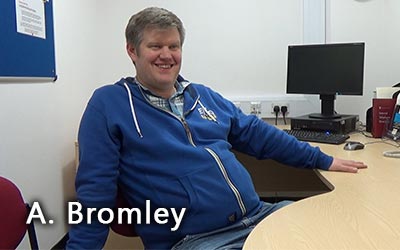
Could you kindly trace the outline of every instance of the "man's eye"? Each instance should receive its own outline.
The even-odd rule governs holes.
[[[181,47],[178,45],[173,45],[169,47],[171,50],[177,50]]]

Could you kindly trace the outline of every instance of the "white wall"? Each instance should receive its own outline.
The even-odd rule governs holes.
[[[365,113],[368,108],[372,106],[371,98],[376,87],[391,86],[400,81],[400,70],[398,69],[400,54],[400,1],[396,0],[328,0],[327,31],[327,42],[360,41],[365,41],[366,45],[365,58],[364,91],[364,95],[360,97],[356,96],[338,96],[336,103],[338,113],[360,114],[361,120],[365,121]]]
[[[42,249],[50,248],[66,231],[65,218],[66,201],[74,198],[74,147],[79,121],[88,99],[95,88],[104,84],[113,82],[123,76],[134,75],[134,70],[124,50],[124,29],[128,19],[132,14],[147,6],[153,5],[165,7],[175,12],[183,21],[187,30],[187,39],[184,46],[183,75],[193,81],[205,83],[230,98],[264,98],[285,97],[286,65],[287,44],[303,42],[303,1],[257,0],[237,1],[212,0],[194,1],[117,0],[111,1],[85,0],[54,0],[57,71],[59,78],[55,83],[27,84],[0,84],[0,174],[13,180],[21,189],[27,201],[39,200],[48,215],[56,221],[55,225],[39,226],[37,231]],[[388,86],[400,81],[400,73],[396,68],[400,50],[399,46],[400,4],[397,0],[376,1],[334,0],[327,3],[328,11],[326,29],[328,42],[365,41],[367,45],[366,56],[365,93],[363,97],[339,97],[337,101],[338,112],[364,114],[370,103],[373,88],[377,86]],[[310,112],[319,111],[319,105],[307,106]],[[25,241],[22,249],[28,245]]]
[[[63,1],[55,0],[54,4],[57,71],[59,78],[55,83],[8,83],[0,83],[0,174],[14,181],[20,188],[25,199],[30,202],[39,201],[47,215],[55,221],[54,225],[36,225],[41,249],[48,249],[63,236],[66,230],[64,213],[66,205],[66,200],[74,199],[74,163],[74,143],[81,114],[89,96],[101,80],[95,74],[98,69],[92,66],[96,60],[96,52],[92,47],[96,40],[96,36],[99,32],[96,23],[97,16],[93,9],[94,1],[79,1],[75,0]],[[28,249],[26,239],[20,249]]]
[[[148,6],[155,5],[170,9],[178,15],[184,23],[187,33],[183,51],[184,55],[182,73],[187,78],[193,81],[204,83],[228,96],[248,96],[284,93],[285,89],[285,75],[287,44],[292,43],[300,43],[302,39],[302,1],[255,0],[243,1],[212,0],[198,1],[181,1],[177,0],[163,1],[156,1],[123,1],[103,3],[99,9],[103,17],[109,16],[106,23],[99,20],[103,31],[101,35],[104,40],[99,42],[107,42],[99,57],[104,65],[108,70],[102,72],[103,76],[107,77],[112,80],[121,75],[120,73],[123,69],[127,75],[132,74],[131,65],[126,66],[125,53],[120,51],[123,46],[123,39],[122,34],[128,18],[134,13]],[[113,76],[111,72],[115,72]]]

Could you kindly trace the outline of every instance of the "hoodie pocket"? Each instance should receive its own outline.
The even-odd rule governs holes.
[[[228,185],[224,179],[216,163],[210,163],[205,167],[197,170],[183,176],[172,179],[163,178],[163,180],[154,182],[154,177],[152,184],[154,188],[154,193],[160,201],[158,205],[166,208],[175,207],[179,208],[183,207],[187,208],[187,216],[191,217],[195,215],[197,216],[204,217],[205,221],[210,219],[206,216],[212,216],[221,212],[229,214],[236,213],[239,209],[236,199]],[[219,219],[224,221],[229,215],[224,215]],[[204,223],[201,218],[197,223]]]
[[[185,208],[189,211],[196,207],[197,197],[191,182],[189,176],[182,176],[184,177],[170,178],[151,178],[151,185],[153,188],[153,193],[155,198],[156,196],[158,201],[151,199],[154,204],[158,207],[169,208]]]

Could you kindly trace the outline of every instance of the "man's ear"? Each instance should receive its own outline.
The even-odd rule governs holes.
[[[138,57],[137,52],[138,52],[136,48],[130,44],[128,42],[126,45],[126,49],[129,56],[132,60],[132,61],[136,61],[137,57]]]

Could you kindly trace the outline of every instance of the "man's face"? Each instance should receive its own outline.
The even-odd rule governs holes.
[[[179,33],[176,28],[159,29],[153,28],[147,28],[143,34],[143,39],[138,49],[128,44],[127,49],[129,55],[135,64],[136,70],[136,77],[139,82],[153,92],[166,98],[170,97],[174,92],[174,84],[180,71],[181,65],[182,50],[181,46]]]

